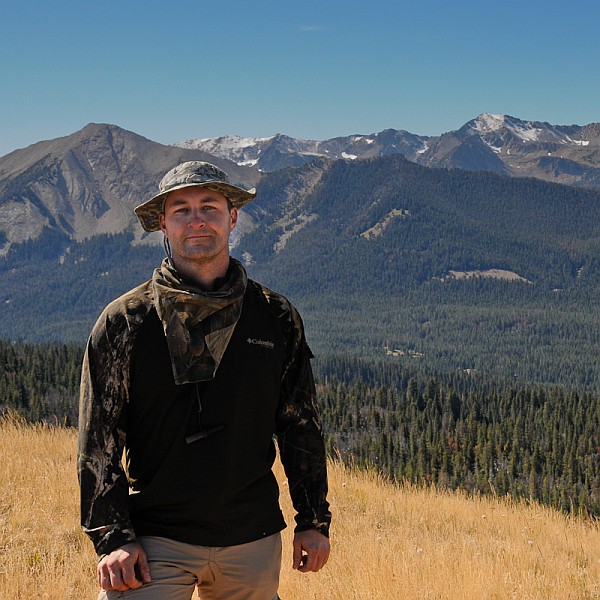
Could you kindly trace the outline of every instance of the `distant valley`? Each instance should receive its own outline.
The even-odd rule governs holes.
[[[133,207],[153,192],[160,177],[169,167],[184,160],[211,160],[226,170],[236,184],[258,187],[258,199],[244,209],[232,240],[232,253],[246,265],[250,275],[287,294],[302,311],[311,345],[318,356],[352,356],[397,362],[402,366],[433,372],[479,373],[531,382],[560,383],[594,387],[600,383],[597,346],[600,330],[596,296],[600,281],[600,195],[597,176],[599,162],[597,126],[554,126],[495,115],[482,115],[457,131],[429,139],[393,130],[311,144],[281,136],[246,142],[233,138],[165,146],[113,125],[90,125],[72,135],[33,145],[0,158],[0,278],[0,338],[82,342],[105,303],[148,277],[161,258],[160,235],[143,233],[133,214]]]

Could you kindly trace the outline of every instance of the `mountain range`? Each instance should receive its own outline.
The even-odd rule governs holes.
[[[512,176],[540,178],[547,181],[600,189],[600,124],[557,126],[542,122],[525,121],[511,116],[484,113],[464,125],[460,129],[434,137],[420,136],[405,131],[390,129],[374,134],[339,137],[324,141],[304,140],[281,135],[259,138],[246,138],[235,136],[187,140],[177,143],[178,148],[198,149],[243,165],[256,167],[263,171],[273,171],[289,166],[299,166],[317,157],[354,160],[400,153],[409,160],[425,166],[489,171]]]
[[[157,143],[113,125],[89,124],[80,131],[65,137],[37,143],[27,148],[14,151],[0,159],[0,254],[6,253],[12,244],[38,238],[44,230],[59,231],[72,240],[80,240],[102,234],[133,230],[137,241],[142,240],[143,234],[132,211],[133,207],[154,193],[157,183],[165,172],[174,165],[187,160],[210,160],[227,171],[233,183],[254,186],[261,176],[258,172],[199,150],[189,150]]]
[[[600,318],[594,304],[600,280],[600,193],[591,184],[595,167],[583,171],[576,185],[562,185],[473,167],[482,145],[498,160],[513,160],[517,148],[560,146],[593,164],[598,149],[593,127],[530,127],[507,117],[481,116],[457,132],[436,138],[412,138],[416,155],[464,157],[463,165],[423,165],[384,144],[384,131],[377,142],[365,142],[375,154],[361,157],[339,138],[340,158],[306,154],[304,150],[287,155],[297,165],[270,170],[246,162],[251,159],[216,146],[206,149],[162,145],[112,125],[92,124],[70,136],[33,145],[0,158],[0,234],[4,257],[0,259],[0,338],[82,342],[105,303],[147,278],[161,257],[160,235],[142,233],[131,209],[155,190],[157,181],[168,168],[184,160],[210,160],[226,170],[235,184],[258,187],[257,199],[241,211],[239,224],[232,239],[232,253],[245,264],[251,276],[288,295],[303,312],[310,342],[317,356],[354,355],[396,361],[429,370],[480,372],[523,380],[600,386],[597,341],[600,337]],[[409,140],[390,130],[389,141]],[[490,132],[501,120],[503,131]]]
[[[234,183],[255,187],[265,173],[306,164],[318,158],[353,161],[399,154],[412,162],[429,167],[438,168],[489,171],[504,175],[537,178],[542,180],[600,190],[600,124],[558,126],[501,115],[482,114],[457,130],[434,137],[420,136],[403,131],[390,129],[371,135],[355,135],[322,141],[303,140],[282,135],[262,138],[243,138],[235,136],[190,140],[170,146],[163,145],[113,125],[90,124],[74,134],[53,140],[43,141],[0,157],[0,255],[5,254],[12,244],[39,237],[45,229],[58,230],[77,241],[99,234],[133,230],[136,242],[148,241],[138,226],[131,209],[142,200],[152,194],[161,175],[173,165],[186,160],[210,160],[225,169]]]

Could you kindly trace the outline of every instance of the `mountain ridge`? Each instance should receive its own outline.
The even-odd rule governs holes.
[[[553,125],[547,122],[522,120],[508,115],[482,113],[456,130],[436,136],[421,136],[402,130],[388,129],[373,134],[356,134],[319,141],[294,138],[280,134],[268,137],[248,138],[232,135],[213,138],[190,139],[174,144],[178,147],[204,150],[222,158],[227,158],[242,165],[251,165],[263,171],[271,171],[290,166],[298,166],[319,156],[334,159],[356,160],[397,153],[416,163],[435,168],[456,168],[491,171],[511,176],[534,177],[547,181],[600,189],[600,122],[583,125]]]
[[[0,158],[0,239],[5,257],[0,259],[0,338],[34,340],[68,340],[82,343],[104,305],[149,277],[163,256],[160,234],[144,234],[134,218],[132,207],[153,193],[162,174],[182,159],[210,160],[225,168],[235,182],[258,189],[257,199],[242,210],[231,242],[233,255],[245,264],[250,276],[287,295],[303,313],[311,346],[321,356],[342,354],[406,362],[416,360],[431,372],[461,369],[530,381],[600,386],[596,341],[600,336],[600,319],[595,308],[600,276],[600,191],[485,171],[421,165],[396,152],[364,159],[316,157],[300,165],[265,172],[196,150],[164,146],[115,126],[95,124],[77,134],[32,147],[30,154]],[[467,162],[481,156],[499,158],[484,139],[466,131],[446,137],[436,151]],[[528,147],[540,143],[521,139],[541,135],[512,120],[511,143]],[[490,120],[486,132],[494,136],[507,124]],[[573,130],[556,130],[543,135],[563,135],[582,142]],[[596,127],[587,126],[590,146],[562,144],[589,151]],[[352,142],[375,147],[368,138]]]
[[[399,154],[361,160],[332,160],[320,157],[301,166],[259,175],[257,198],[242,210],[231,253],[246,266],[249,276],[289,297],[303,314],[310,345],[319,356],[348,355],[399,361],[416,361],[429,372],[464,370],[529,381],[600,386],[596,341],[600,336],[600,324],[595,298],[600,279],[600,192],[540,181],[455,169],[433,169],[411,162]],[[163,256],[161,246],[137,244],[132,230],[77,241],[57,229],[47,229],[40,239],[14,245],[0,265],[3,287],[0,291],[0,337],[11,339],[83,341],[105,304],[148,278]]]
[[[133,207],[154,193],[158,181],[173,165],[186,160],[202,160],[214,162],[228,172],[233,182],[254,186],[260,177],[256,171],[242,167],[226,159],[216,158],[200,150],[188,150],[160,144],[137,134],[109,124],[90,124],[71,135],[52,140],[39,142],[27,148],[15,151],[0,159],[0,229],[5,239],[0,254],[6,254],[12,244],[39,237],[44,229],[55,229],[74,239],[80,240],[95,235],[132,230],[138,242],[146,239],[133,213]]]
[[[220,137],[186,142],[171,146],[160,144],[114,125],[91,123],[75,133],[52,140],[41,141],[26,148],[13,151],[0,160],[0,255],[5,255],[13,244],[37,238],[48,228],[61,231],[70,238],[81,239],[100,234],[133,231],[135,243],[158,243],[158,236],[147,236],[139,227],[131,209],[154,192],[157,180],[174,164],[187,160],[208,160],[225,169],[234,183],[255,187],[264,173],[303,165],[318,159],[354,161],[399,154],[412,162],[432,168],[483,170],[509,176],[530,177],[558,183],[600,190],[600,123],[564,126],[506,116],[483,113],[457,130],[436,137],[420,136],[401,130],[386,129],[376,134],[339,137],[321,141],[296,139],[281,134],[260,138]],[[240,231],[253,224],[242,218]]]

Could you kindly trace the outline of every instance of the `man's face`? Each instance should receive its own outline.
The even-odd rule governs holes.
[[[237,209],[229,208],[227,200],[223,194],[207,188],[197,187],[187,187],[169,193],[165,199],[164,212],[160,214],[159,219],[161,230],[168,239],[172,249],[174,262],[190,262],[201,263],[229,259],[229,236],[237,222]]]

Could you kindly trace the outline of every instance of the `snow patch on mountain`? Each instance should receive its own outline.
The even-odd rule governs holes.
[[[590,143],[584,140],[575,140],[555,127],[547,123],[524,121],[507,115],[484,113],[471,122],[471,127],[492,150],[497,153],[501,152],[504,144],[512,138],[525,143],[557,143],[565,145],[575,145],[584,146]]]
[[[474,129],[479,132],[484,134],[486,133],[498,131],[505,126],[505,115],[484,113],[474,120]]]
[[[233,152],[243,150],[271,140],[275,137],[261,137],[253,138],[234,135],[228,135],[214,138],[208,138],[190,139],[174,144],[179,147],[191,149],[201,149],[213,154],[218,155],[208,149],[219,150],[225,159],[227,152]]]
[[[187,149],[201,150],[217,157],[232,160],[241,166],[255,166],[258,164],[263,147],[271,143],[275,136],[251,138],[234,135],[227,135],[214,138],[209,138],[189,139],[175,144],[175,146]]]
[[[532,142],[541,141],[544,131],[541,127],[536,127],[534,123],[523,121],[506,116],[506,115],[484,113],[474,120],[474,130],[484,138],[492,134],[503,132],[508,132],[524,142]],[[497,151],[497,149],[491,148]]]
[[[368,144],[373,144],[375,140],[373,139],[367,138],[363,136],[353,136],[352,139],[353,142],[358,142],[363,141]]]
[[[558,183],[575,184],[579,183],[594,187],[600,186],[600,174],[589,170],[588,147],[597,147],[600,143],[600,123],[585,126],[571,125],[554,125],[541,121],[529,121],[503,114],[483,113],[455,131],[448,132],[438,137],[419,136],[402,130],[387,129],[378,133],[349,135],[320,141],[296,138],[281,134],[268,137],[246,137],[231,135],[215,138],[189,139],[174,146],[201,150],[220,158],[225,158],[245,167],[251,167],[264,172],[272,172],[282,168],[297,167],[308,163],[319,157],[356,161],[399,153],[409,160],[428,167],[454,167],[475,170],[489,170],[506,174],[538,177]],[[547,158],[557,156],[571,163],[550,164]],[[581,165],[580,173],[573,173],[574,164]]]
[[[334,159],[358,160],[400,152],[410,159],[416,159],[418,153],[423,153],[430,138],[390,129],[379,133],[366,135],[358,134],[321,141],[295,138],[280,134],[270,137],[251,138],[232,135],[215,138],[188,139],[173,145],[177,147],[200,150],[221,158],[231,160],[242,166],[251,166],[263,171],[271,171],[291,166],[299,166],[319,157]]]

